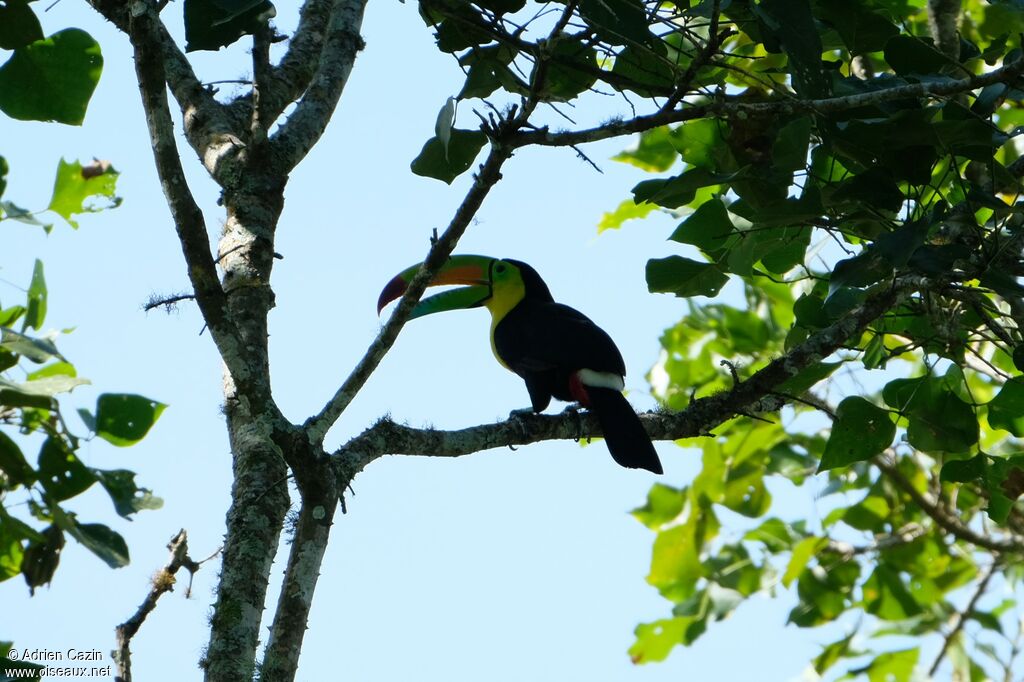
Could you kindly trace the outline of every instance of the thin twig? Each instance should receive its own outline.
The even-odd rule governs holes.
[[[946,636],[942,647],[935,659],[929,671],[929,677],[934,677],[949,648],[956,637],[963,628],[967,620],[975,608],[987,589],[989,582],[995,573],[999,563],[998,558],[987,567],[972,597],[963,611],[957,612],[956,622],[953,628]]]
[[[541,130],[520,132],[512,142],[517,148],[531,145],[554,146],[567,146],[588,143],[648,130],[668,124],[709,117],[728,118],[741,113],[751,117],[805,112],[818,113],[836,113],[859,107],[910,98],[944,97],[984,87],[994,83],[1015,81],[1024,71],[1024,57],[987,73],[969,78],[938,82],[916,83],[864,93],[813,100],[790,99],[756,103],[740,101],[735,97],[707,103],[614,121],[588,129],[560,132]]]
[[[183,528],[170,541],[167,546],[170,553],[166,564],[154,576],[151,582],[151,589],[134,614],[116,628],[117,648],[114,652],[114,658],[117,669],[114,682],[132,682],[130,643],[148,616],[155,608],[160,597],[167,592],[173,591],[176,580],[175,575],[182,568],[188,570],[191,576],[199,569],[201,562],[195,562],[188,556],[187,533]]]
[[[914,485],[898,468],[895,464],[883,456],[878,456],[871,461],[894,483],[908,495],[921,510],[930,517],[942,528],[956,538],[996,553],[1024,554],[1024,541],[1016,536],[1003,540],[984,535],[965,525],[960,519],[949,512],[935,499],[929,494],[920,492]]]

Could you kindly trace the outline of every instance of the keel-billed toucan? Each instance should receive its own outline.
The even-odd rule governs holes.
[[[521,261],[469,255],[451,256],[429,285],[465,284],[469,286],[451,290],[424,299],[414,308],[410,319],[442,311],[486,306],[492,315],[491,334],[492,350],[500,363],[524,379],[534,411],[540,412],[548,406],[552,397],[565,401],[576,401],[596,413],[612,457],[623,467],[644,469],[660,474],[662,467],[654,448],[638,417],[623,395],[625,367],[620,353],[608,334],[577,310],[554,301],[547,286],[534,269]],[[378,301],[378,313],[388,303],[402,295],[421,266],[416,265],[395,276],[383,290]]]

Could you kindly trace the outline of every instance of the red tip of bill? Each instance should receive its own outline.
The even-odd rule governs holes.
[[[407,288],[407,282],[399,276],[397,276],[390,280],[381,293],[378,302],[377,307],[378,315],[388,303],[398,298],[404,293]]]

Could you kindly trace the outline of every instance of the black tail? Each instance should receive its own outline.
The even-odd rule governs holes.
[[[591,409],[597,416],[605,437],[608,448],[614,460],[620,465],[627,468],[642,468],[657,474],[663,474],[663,468],[651,441],[637,415],[630,404],[620,392],[612,389],[586,386]]]

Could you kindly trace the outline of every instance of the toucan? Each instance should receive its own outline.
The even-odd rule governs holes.
[[[464,284],[468,286],[446,291],[421,300],[413,309],[409,319],[443,311],[486,306],[492,315],[490,333],[492,350],[499,363],[524,379],[534,412],[540,412],[547,408],[552,397],[569,402],[576,402],[596,413],[612,458],[623,467],[644,469],[661,475],[663,469],[652,443],[637,415],[623,395],[625,368],[621,354],[608,334],[579,311],[554,301],[548,287],[533,267],[521,261],[474,255],[456,255],[450,257],[427,286]],[[402,296],[421,266],[415,265],[398,274],[385,286],[378,299],[378,315],[388,303]]]

